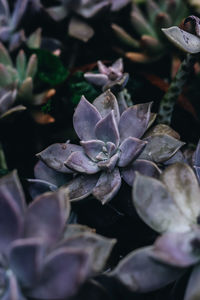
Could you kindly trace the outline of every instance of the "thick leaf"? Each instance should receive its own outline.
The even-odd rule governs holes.
[[[68,298],[72,296],[77,292],[80,285],[87,277],[90,271],[90,259],[89,254],[86,250],[82,251],[74,249],[68,249],[64,247],[57,250],[48,256],[42,278],[39,284],[29,292],[29,296],[33,298],[40,299],[49,300],[60,299],[64,299]]]
[[[173,232],[184,232],[190,230],[191,223],[181,212],[179,208],[168,191],[166,187],[163,183],[156,179],[141,175],[138,173],[136,176],[133,187],[133,202],[138,213],[142,220],[155,230],[159,232],[164,232],[168,231]]]
[[[141,159],[145,159],[153,161],[157,163],[160,163],[165,161],[172,157],[184,144],[184,143],[168,135],[152,135],[154,136],[150,136],[145,139],[148,143],[145,148],[141,155],[138,157]]]
[[[95,130],[95,134],[98,139],[104,141],[105,143],[107,142],[111,142],[118,146],[119,142],[119,133],[113,110],[108,115],[99,121],[96,125]]]
[[[75,111],[73,118],[73,122],[74,128],[76,132],[80,139],[85,141],[93,139],[96,139],[95,132],[95,127],[97,123],[101,120],[101,116],[100,114],[95,107],[86,100],[84,96],[83,95]]]
[[[15,6],[13,14],[11,19],[10,26],[12,29],[16,29],[20,22],[25,12],[29,1],[27,0],[17,0],[15,4]]]
[[[46,11],[51,17],[52,19],[53,17],[54,21],[60,21],[64,19],[67,15],[67,11],[62,7],[64,6],[55,6],[53,7],[47,8]]]
[[[32,54],[29,59],[27,65],[26,72],[25,76],[28,77],[34,78],[35,75],[37,71],[38,63],[37,56],[34,54]]]
[[[189,282],[187,286],[186,291],[184,298],[184,300],[198,300],[200,293],[200,284],[199,286],[200,278],[200,264],[196,265],[193,270],[189,279]]]
[[[80,175],[74,178],[74,179],[64,186],[63,187],[64,190],[66,194],[70,201],[77,201],[85,198],[91,194],[94,187],[95,187],[99,177],[99,174],[96,174],[92,175]]]
[[[135,292],[148,292],[156,290],[161,288],[176,280],[183,272],[181,269],[175,268],[158,263],[151,258],[152,247],[145,247],[132,252],[122,260],[116,268],[112,271],[111,275],[116,278],[131,290]]]
[[[43,180],[52,184],[58,187],[64,184],[69,181],[70,176],[66,174],[59,172],[56,171],[49,167],[41,161],[38,161],[34,168],[34,175],[36,179],[38,179]]]
[[[104,204],[110,201],[117,193],[120,188],[121,184],[121,178],[119,170],[116,167],[112,173],[104,172],[103,171],[97,183],[95,188],[93,190],[93,194],[97,199],[101,201],[102,204]]]
[[[98,140],[90,140],[88,141],[81,141],[80,143],[88,157],[94,161],[98,161],[97,160],[96,158],[99,153],[103,151],[103,149],[101,149],[107,145],[102,141]]]
[[[118,164],[119,167],[126,167],[132,160],[137,158],[137,157],[141,152],[145,146],[146,146],[147,142],[131,137],[129,137],[123,141],[119,148],[121,152],[120,157]]]
[[[194,173],[192,169],[188,165],[181,163],[176,163],[167,168],[161,175],[161,179],[167,188],[183,215],[192,223],[192,222],[196,223],[197,218],[200,214],[200,190],[198,182]]]
[[[193,158],[193,162],[194,166],[199,167],[200,167],[200,139],[199,142],[198,141],[197,147],[194,153]]]
[[[110,159],[99,161],[97,164],[99,168],[106,171],[110,173],[111,172],[113,171],[117,164],[120,156],[120,152],[118,151],[119,152],[115,152],[117,153],[113,155]]]
[[[13,79],[12,75],[8,70],[5,65],[0,63],[0,86],[2,87],[6,87],[11,84],[13,83]]]
[[[170,136],[174,138],[179,140],[180,139],[180,135],[174,130],[169,126],[164,124],[159,124],[155,126],[149,130],[147,131],[149,132],[145,133],[145,138],[149,136],[160,135],[165,135],[165,134]]]
[[[0,63],[5,64],[3,65],[13,67],[13,64],[10,56],[9,53],[2,43],[0,43]]]
[[[119,128],[120,136],[122,141],[129,137],[134,137],[139,138],[143,135],[147,128],[149,122],[150,116],[150,111],[152,103],[146,103],[144,104],[140,104],[132,106],[122,113],[119,123]]]
[[[12,243],[12,247],[9,258],[10,266],[15,273],[17,277],[23,285],[25,287],[30,287],[34,285],[37,281],[41,273],[43,266],[43,261],[45,253],[45,248],[41,239],[29,238],[31,239],[18,239]]]
[[[117,122],[118,124],[120,117],[120,116],[118,104],[117,100],[113,93],[109,90],[107,90],[94,100],[93,104],[97,109],[100,113],[103,118],[107,116],[112,110],[114,111],[114,115]]]
[[[137,172],[141,173],[140,174],[148,176],[158,178],[161,173],[160,169],[158,168],[156,164],[150,161],[138,159],[137,160],[133,162],[128,166],[127,167],[122,169],[121,171],[122,177],[126,182],[128,184],[131,186],[133,185],[135,179],[136,173]]]
[[[14,107],[10,109],[9,109],[4,113],[0,116],[0,119],[6,118],[13,114],[14,113],[22,112],[23,111],[27,109],[25,106],[21,105],[18,105]]]
[[[63,230],[70,211],[70,207],[69,202],[67,198],[62,190],[58,190],[57,192],[52,192],[46,193],[36,198],[29,206],[26,214],[25,227],[25,237],[41,237],[46,242],[54,242],[60,237]]]
[[[90,83],[101,87],[102,86],[103,86],[108,82],[108,78],[107,75],[103,74],[100,74],[92,73],[89,72],[84,74],[84,78]]]
[[[198,53],[200,52],[200,38],[183,30],[176,26],[174,26],[169,28],[163,29],[162,30],[166,36],[172,43],[183,51],[193,54]]]
[[[25,79],[26,65],[26,56],[23,50],[20,50],[17,56],[16,61],[16,66],[20,79],[23,80]]]
[[[100,170],[96,162],[94,162],[89,158],[82,152],[80,151],[76,151],[78,152],[73,152],[67,159],[65,162],[65,165],[69,168],[77,172],[88,174],[94,174],[98,172]]]
[[[75,12],[85,18],[91,18],[95,16],[98,13],[105,8],[109,6],[109,4],[110,4],[108,0],[99,1],[95,3],[93,1],[90,0],[84,3],[79,4],[79,7],[75,6]]]
[[[84,42],[88,42],[93,36],[94,35],[94,31],[92,27],[90,26],[85,22],[80,19],[76,18],[72,18],[70,21],[68,29],[68,35],[72,37],[80,40]]]
[[[9,8],[7,0],[0,0],[0,14],[5,16],[9,18],[10,14],[9,12]]]
[[[97,234],[90,232],[86,231],[88,232],[83,232],[76,235],[77,236],[72,236],[67,239],[68,240],[63,240],[59,246],[60,247],[64,247],[62,246],[80,249],[87,249],[90,253],[92,260],[92,268],[94,272],[99,272],[103,269],[112,249],[116,242],[116,240],[114,239],[109,239]]]
[[[23,295],[20,289],[19,285],[15,276],[11,270],[7,270],[7,286],[5,292],[1,296],[1,300],[26,300],[26,299]]]
[[[67,141],[66,143],[58,143],[51,145],[45,149],[41,152],[37,154],[37,158],[38,156],[43,162],[47,164],[47,166],[55,170],[56,171],[64,173],[72,173],[72,171],[65,166],[64,163],[71,154],[75,151],[81,151],[81,147],[77,145],[71,144]]]
[[[16,98],[16,90],[12,91],[13,90],[8,90],[1,88],[0,93],[0,114],[2,114],[6,112],[14,103]]]
[[[200,238],[200,233],[199,229],[183,233],[166,233],[157,239],[154,245],[153,252],[153,257],[159,262],[178,267],[188,267],[197,263],[200,261],[200,252],[199,248]]]

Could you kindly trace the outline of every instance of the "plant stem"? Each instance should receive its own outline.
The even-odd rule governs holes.
[[[174,106],[179,95],[181,94],[183,87],[187,81],[192,70],[195,62],[196,62],[196,55],[187,54],[186,58],[183,61],[176,75],[169,88],[167,92],[161,100],[158,115],[158,121],[159,123],[170,124],[174,108]]]

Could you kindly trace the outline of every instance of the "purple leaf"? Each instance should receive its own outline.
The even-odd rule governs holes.
[[[134,251],[124,258],[112,272],[111,275],[118,279],[122,283],[126,286],[132,291],[137,292],[148,292],[156,290],[161,288],[165,286],[174,281],[181,276],[183,272],[181,269],[172,267],[158,263],[151,258],[152,251],[152,247],[146,247]]]
[[[184,297],[184,300],[198,300],[200,293],[200,284],[199,286],[200,278],[200,264],[197,264],[193,269],[190,276],[189,280]]]
[[[67,181],[69,181],[69,175],[59,172],[56,171],[51,168],[49,168],[46,164],[41,161],[38,161],[34,168],[34,174],[36,179],[44,180],[45,181],[57,186],[58,187],[64,184],[66,184]]]
[[[103,141],[97,140],[90,140],[88,141],[81,141],[80,143],[84,150],[84,151],[91,160],[96,161],[97,161],[96,156],[101,152],[103,147],[105,147],[105,143]]]
[[[0,15],[2,15],[8,18],[9,18],[10,15],[9,8],[7,0],[0,0]]]
[[[11,19],[10,26],[12,29],[16,29],[18,26],[26,10],[29,0],[17,0],[17,3],[16,1],[15,6],[13,14]]]
[[[82,149],[83,148],[77,145],[71,144],[67,141],[66,143],[58,143],[51,145],[36,155],[38,157],[49,167],[55,170],[56,171],[64,173],[72,173],[72,171],[65,166],[64,163],[71,154],[75,151],[81,151]]]
[[[200,230],[194,230],[189,232],[181,233],[168,233],[164,234],[156,240],[155,245],[154,243],[153,253],[152,257],[159,262],[169,265],[179,267],[188,267],[197,263],[200,261],[199,249],[200,237]]]
[[[94,174],[98,172],[99,170],[99,169],[96,163],[91,160],[82,152],[77,151],[72,153],[65,162],[65,165],[70,168],[77,172],[89,174]]]
[[[78,136],[81,140],[88,141],[86,140],[96,139],[96,137],[94,132],[96,124],[101,120],[101,116],[100,114],[95,107],[86,100],[84,96],[83,95],[75,111],[73,118],[73,122],[74,128]]]
[[[77,201],[85,198],[91,194],[94,187],[95,187],[99,177],[99,174],[94,174],[96,175],[80,175],[76,177],[71,181],[69,183],[62,187],[66,192],[66,194],[69,198],[70,201]]]
[[[8,90],[1,88],[0,95],[0,114],[2,114],[6,112],[7,112],[8,109],[14,104],[16,97],[16,90],[12,91],[13,90]]]
[[[119,167],[125,167],[134,159],[139,155],[145,146],[146,146],[147,142],[131,137],[129,137],[123,141],[119,148],[121,152],[120,158],[118,164]]]
[[[123,61],[122,58],[117,59],[114,63],[113,63],[111,68],[116,72],[120,73],[118,74],[123,73],[123,69],[124,69],[123,65]],[[114,0],[112,1],[117,1],[115,0]],[[129,1],[131,0],[127,0]]]
[[[101,201],[102,204],[104,204],[110,201],[117,193],[120,188],[121,184],[121,178],[119,170],[116,167],[112,173],[104,172],[101,175],[96,185],[96,186],[93,190],[93,194],[97,199]]]
[[[1,300],[25,300],[27,299],[23,296],[19,286],[17,280],[15,276],[11,270],[7,270],[7,286],[5,292],[1,296]]]
[[[193,162],[194,166],[200,167],[200,139],[198,143],[198,144],[193,156]]]
[[[57,250],[50,254],[46,261],[46,265],[43,274],[42,278],[39,284],[29,292],[29,296],[38,299],[53,299],[67,299],[72,296],[76,293],[80,285],[88,277],[90,270],[90,258],[87,252],[74,249],[68,249],[64,247]]]
[[[112,172],[117,164],[118,160],[119,160],[120,154],[118,151],[115,155],[113,155],[110,159],[99,161],[98,164],[97,164],[100,169],[110,172]]]
[[[33,199],[34,199],[44,193],[51,191],[56,191],[58,187],[49,182],[39,179],[27,179],[27,180],[30,184],[29,188],[29,192],[32,198]]]
[[[59,190],[56,192],[52,192],[46,193],[36,198],[29,206],[26,214],[25,227],[25,237],[39,237],[43,238],[45,242],[49,242],[50,243],[56,241],[60,236],[63,230],[70,211],[69,202],[63,191]]]
[[[111,7],[111,11],[118,11],[132,1],[130,0],[111,0],[112,5]]]
[[[120,116],[118,104],[117,100],[113,93],[109,90],[106,91],[94,100],[93,104],[97,109],[100,113],[103,118],[107,116],[112,110],[114,111],[114,115],[117,122],[118,124],[120,117]]]
[[[124,167],[121,171],[122,177],[126,182],[128,184],[131,186],[133,185],[135,179],[136,173],[137,172],[141,173],[140,174],[148,176],[158,178],[161,172],[159,168],[158,168],[156,164],[150,161],[138,159],[125,168]]]
[[[161,176],[161,179],[170,193],[179,209],[186,218],[192,222],[190,223],[196,223],[197,218],[200,213],[200,190],[198,182],[194,173],[192,169],[188,165],[181,163],[177,163],[172,165],[165,169]]]
[[[13,242],[10,254],[10,258],[9,262],[12,269],[24,287],[30,287],[34,285],[38,279],[41,273],[43,266],[43,262],[45,251],[46,250],[41,239],[31,238],[29,239],[19,239]]]
[[[85,18],[91,18],[95,16],[98,13],[105,8],[109,6],[109,4],[110,4],[108,0],[105,0],[95,3],[94,2],[90,0],[91,1],[87,1],[84,3],[80,3],[82,4],[77,7],[76,6],[75,12]]]
[[[89,73],[85,73],[84,76],[85,79],[92,84],[99,86],[104,86],[108,81],[108,77],[104,74],[99,74],[93,73],[87,72]]]
[[[103,61],[98,60],[100,61],[97,61],[98,68],[100,73],[107,75],[109,75],[109,68],[103,63],[101,62]]]
[[[133,202],[137,211],[137,212],[144,222],[150,226],[150,227],[159,232],[173,231],[174,232],[185,232],[189,230],[191,225],[191,221],[186,218],[177,206],[171,195],[167,190],[164,184],[158,180],[153,178],[141,175],[137,173],[134,183],[133,188]]]
[[[95,128],[95,133],[97,138],[105,142],[111,142],[118,146],[119,142],[119,134],[113,110],[108,115],[98,122]]]
[[[147,128],[150,118],[150,112],[152,104],[152,102],[148,103],[140,104],[138,104],[128,108],[127,110],[122,113],[119,123],[119,128],[120,136],[122,141],[129,137],[134,137],[139,138],[143,135]]]

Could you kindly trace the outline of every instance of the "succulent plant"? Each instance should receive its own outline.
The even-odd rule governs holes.
[[[129,74],[123,72],[124,67],[123,64],[123,60],[120,58],[114,62],[111,66],[107,67],[103,62],[99,61],[97,62],[98,68],[98,72],[100,73],[95,73],[89,72],[85,73],[84,76],[87,81],[95,85],[102,87],[103,92],[104,91],[110,89],[112,90],[117,88],[119,90],[123,89],[128,81],[129,77]]]
[[[12,95],[12,99],[9,98],[6,102],[9,108],[11,102],[16,98],[20,99],[20,102],[29,105],[29,104],[38,105],[42,104],[48,96],[49,91],[46,91],[40,94],[33,94],[33,80],[36,74],[37,70],[37,56],[33,53],[28,60],[23,50],[20,50],[17,56],[16,61],[15,67],[8,52],[4,45],[0,43],[0,89],[14,89],[15,92]],[[2,108],[4,110],[3,105]]]
[[[26,299],[30,297],[34,299],[67,299],[76,293],[79,287],[88,277],[101,271],[110,252],[116,240],[108,239],[96,234],[89,228],[79,225],[66,225],[70,211],[69,202],[61,189],[53,193],[49,192],[40,196],[27,206],[22,188],[16,172],[15,171],[0,179],[1,210],[0,239],[0,251],[1,261],[0,265],[1,283],[0,295],[2,300],[19,300]]]
[[[21,45],[21,43],[25,41],[25,34],[23,29],[22,29],[18,31],[18,29],[20,22],[26,11],[29,0],[17,0],[15,4],[13,12],[11,14],[9,7],[9,1],[5,0],[1,0],[0,3],[0,40],[9,44],[9,50],[13,50]]]
[[[198,54],[200,51],[200,27],[199,23],[200,19],[195,16],[188,16],[184,21],[184,25],[189,22],[195,23],[195,31],[196,35],[190,33],[176,26],[171,27],[162,29],[167,37],[172,43],[183,51],[187,53],[187,57],[183,61],[178,71],[167,92],[161,100],[160,105],[158,116],[159,121],[163,123],[170,124],[172,116],[174,106],[178,97],[181,93],[183,88],[189,77],[197,58],[195,54]]]
[[[117,24],[112,24],[112,28],[117,36],[123,44],[127,46],[127,50],[125,52],[125,56],[131,60],[137,62],[144,63],[154,61],[158,59],[167,53],[168,49],[165,39],[163,37],[161,30],[162,27],[168,27],[174,25],[179,25],[183,18],[187,16],[187,9],[184,1],[177,0],[173,1],[167,0],[156,1],[150,0],[145,0],[145,8],[143,12],[136,3],[133,3],[130,15],[130,25],[133,29],[133,35],[125,30]],[[130,52],[133,48],[135,51]],[[139,39],[136,37],[139,36]]]
[[[162,235],[157,238],[153,246],[137,250],[121,261],[121,262],[113,272],[113,275],[133,290],[144,292],[157,289],[166,285],[181,276],[189,267],[194,267],[185,294],[184,300],[193,300],[199,297],[200,263],[200,229],[199,225],[200,205],[200,188],[196,177],[193,171],[188,165],[181,163],[177,163],[168,167],[161,175],[160,180],[137,174],[134,184],[133,191],[133,202],[138,213],[144,222]]]
[[[141,139],[148,128],[155,119],[155,114],[151,114],[150,110],[152,103],[147,103],[135,105],[127,109],[120,115],[117,101],[114,95],[108,90],[95,99],[92,105],[87,101],[83,95],[75,111],[73,118],[74,128],[80,140],[81,146],[72,144],[68,142],[60,144],[58,143],[50,146],[36,155],[44,163],[39,163],[36,167],[35,172],[36,178],[43,181],[51,183],[51,188],[55,189],[58,184],[66,180],[67,173],[76,175],[73,180],[64,186],[69,193],[69,196],[72,201],[84,198],[91,194],[102,202],[103,204],[111,200],[116,194],[120,188],[121,184],[121,177],[131,186],[135,176],[135,171],[138,170],[144,174],[148,174],[154,176],[158,176],[161,172],[155,163],[161,163],[166,161],[176,153],[184,143],[173,137],[174,131],[168,127],[164,129],[158,128],[142,140]]]
[[[200,183],[200,141],[199,141],[195,151],[192,158],[192,163],[196,173],[197,177]]]

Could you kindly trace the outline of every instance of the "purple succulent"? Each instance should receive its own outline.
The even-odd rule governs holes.
[[[158,176],[160,171],[156,164],[166,161],[176,153],[183,143],[168,134],[159,133],[159,129],[155,133],[141,140],[145,132],[155,118],[155,115],[150,112],[152,103],[147,103],[135,105],[126,109],[120,116],[118,103],[114,95],[109,90],[104,93],[94,100],[93,104],[89,103],[83,95],[75,111],[73,118],[74,128],[80,140],[80,146],[68,143],[54,144],[37,154],[41,161],[36,167],[35,172],[36,178],[40,180],[48,186],[48,182],[51,182],[51,188],[55,189],[59,181],[62,186],[64,179],[69,174],[75,174],[75,178],[64,187],[69,191],[71,200],[77,200],[82,199],[91,194],[98,199],[104,204],[112,199],[121,187],[121,176],[131,187],[134,180],[136,170],[151,176]]]
[[[54,193],[49,192],[42,195],[35,199],[30,205],[26,205],[23,191],[15,170],[14,172],[0,179],[0,279],[1,283],[0,294],[2,300],[25,300],[27,296],[36,299],[67,299],[76,293],[79,287],[88,277],[101,271],[110,252],[116,240],[107,239],[95,234],[89,229],[83,226],[66,224],[70,211],[69,201],[63,191],[59,190]]]
[[[199,141],[196,149],[193,155],[193,166],[195,170],[197,177],[200,183],[200,141]]]
[[[129,78],[129,74],[123,72],[124,69],[123,62],[122,58],[117,59],[112,65],[108,67],[100,61],[97,62],[98,68],[99,73],[96,73],[88,72],[84,74],[85,79],[89,82],[95,85],[102,87],[103,92],[104,91],[110,89],[118,88],[119,89],[123,89],[127,83]]]
[[[145,292],[155,290],[165,286],[179,277],[190,267],[194,267],[185,294],[184,300],[191,300],[198,299],[199,295],[200,265],[200,229],[199,225],[200,207],[200,188],[194,172],[188,165],[181,163],[177,163],[167,168],[161,175],[160,180],[137,174],[133,189],[133,201],[136,209],[141,218],[152,228],[162,234],[155,242],[153,246],[137,250],[121,261],[112,274],[130,288],[135,291]]]

